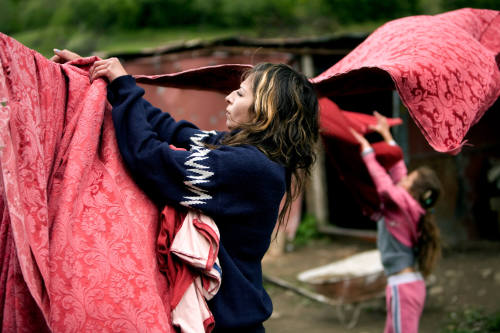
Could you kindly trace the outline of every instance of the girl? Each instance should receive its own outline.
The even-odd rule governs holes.
[[[89,73],[91,81],[100,77],[108,79],[108,99],[113,108],[112,112],[118,144],[123,158],[138,184],[161,207],[166,203],[180,205],[200,210],[216,222],[220,233],[219,259],[223,275],[220,290],[208,304],[215,318],[215,332],[264,332],[263,323],[272,313],[271,299],[263,288],[261,260],[269,246],[276,220],[283,222],[294,195],[300,193],[315,157],[313,147],[318,135],[318,106],[315,91],[306,77],[283,64],[259,64],[245,74],[239,88],[227,96],[226,121],[228,132],[203,131],[187,121],[175,121],[169,114],[154,107],[142,98],[144,91],[124,69],[116,57],[95,62]],[[55,61],[66,61],[74,58],[67,51],[57,51]],[[284,209],[278,214],[283,194],[285,198]],[[173,150],[170,145],[187,150]]]
[[[352,133],[361,145],[363,159],[379,194],[381,204],[378,222],[378,234],[377,245],[380,251],[384,270],[389,279],[386,291],[387,316],[384,333],[414,333],[418,332],[419,319],[423,310],[426,294],[425,283],[423,278],[431,272],[440,253],[440,243],[439,232],[434,220],[434,216],[429,210],[435,203],[439,195],[441,187],[439,179],[433,171],[426,167],[421,167],[408,174],[403,160],[398,161],[387,173],[377,161],[371,145],[362,135],[351,129]],[[385,117],[376,112],[374,114],[377,119],[377,125],[371,127],[381,135],[388,144],[395,145]]]

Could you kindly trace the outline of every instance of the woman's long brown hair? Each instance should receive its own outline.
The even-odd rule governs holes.
[[[314,145],[318,138],[318,102],[315,90],[307,78],[287,65],[279,64],[262,63],[255,66],[244,74],[242,79],[251,78],[253,82],[253,88],[254,104],[250,111],[251,121],[240,126],[238,131],[230,132],[220,143],[227,145],[238,145],[247,144],[254,145],[272,160],[284,166],[288,175],[285,200],[279,215],[278,222],[280,226],[286,222],[286,216],[290,209],[293,199],[300,194],[304,186],[306,177],[310,174],[311,167],[315,160],[315,154]]]
[[[417,247],[417,261],[419,270],[424,276],[428,276],[432,271],[441,255],[441,239],[439,229],[437,226],[432,208],[435,204],[441,192],[441,184],[438,177],[433,170],[424,166],[415,170],[418,174],[413,183],[409,192],[420,204],[426,211],[421,218],[419,225],[419,232],[420,234]]]

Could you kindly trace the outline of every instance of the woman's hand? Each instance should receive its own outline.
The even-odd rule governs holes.
[[[117,58],[113,57],[108,59],[97,61],[93,64],[89,71],[89,76],[91,82],[100,77],[106,78],[110,83],[115,79],[121,76],[128,75],[128,74],[123,67],[120,62]]]
[[[349,128],[350,131],[355,138],[360,144],[361,145],[361,149],[364,150],[370,148],[371,146],[367,139],[362,135],[358,132],[352,128]]]
[[[65,49],[63,50],[54,49],[54,54],[56,54],[49,59],[52,61],[62,64],[76,59],[81,58],[81,56],[71,51]]]
[[[383,137],[386,142],[393,140],[392,133],[391,135],[389,124],[388,126],[387,118],[376,111],[373,112],[373,113],[377,120],[377,124],[375,125],[369,125],[368,127],[373,130],[377,132]]]

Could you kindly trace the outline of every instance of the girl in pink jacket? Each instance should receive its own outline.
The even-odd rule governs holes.
[[[418,332],[419,319],[423,310],[426,294],[424,278],[431,272],[441,252],[439,232],[430,208],[434,205],[439,195],[441,187],[440,182],[434,171],[426,167],[421,167],[408,174],[403,160],[398,161],[388,172],[377,162],[374,152],[370,144],[362,135],[351,129],[352,133],[361,145],[363,159],[374,183],[381,202],[380,211],[377,215],[378,230],[377,245],[380,251],[384,270],[388,278],[386,294],[387,317],[384,333],[414,333]],[[381,135],[388,144],[396,145],[391,134],[385,117],[376,112],[374,114],[377,119],[377,125],[370,127]]]

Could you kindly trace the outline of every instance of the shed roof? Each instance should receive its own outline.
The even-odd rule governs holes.
[[[292,38],[254,38],[238,36],[208,40],[196,39],[169,43],[153,48],[146,48],[137,52],[133,52],[99,53],[98,56],[105,57],[115,56],[127,60],[137,58],[197,50],[204,49],[230,50],[254,48],[263,48],[271,50],[296,54],[347,54],[364,40],[370,34],[366,33],[352,33],[340,35]]]

